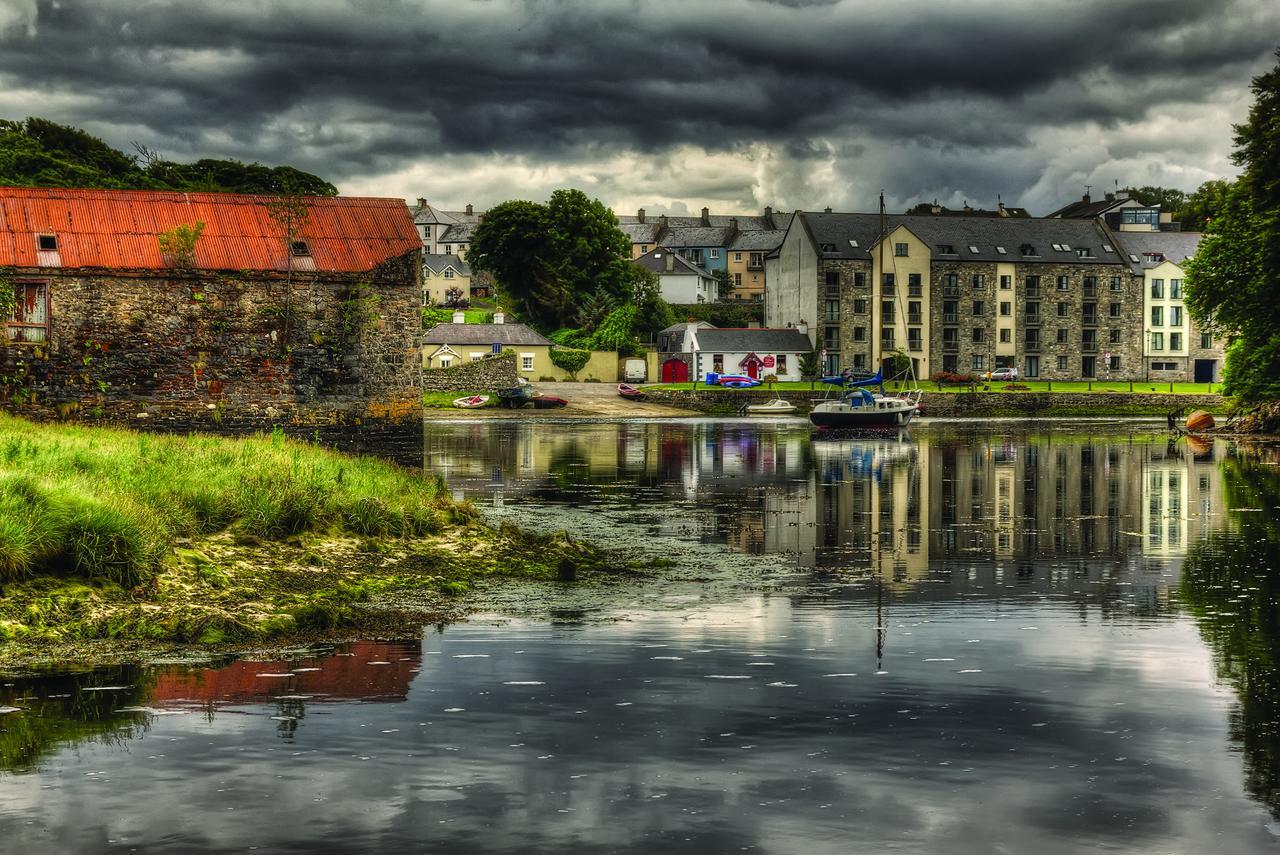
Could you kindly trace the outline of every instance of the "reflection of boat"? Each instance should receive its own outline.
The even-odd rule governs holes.
[[[810,414],[810,421],[821,429],[860,428],[889,428],[906,426],[917,413],[920,395],[898,397],[875,393],[863,388],[854,388],[837,399],[817,403]]]
[[[885,468],[914,461],[917,455],[917,447],[906,430],[891,431],[879,430],[844,430],[827,432],[812,438],[811,447],[815,459],[820,463],[824,481],[839,481],[851,475],[866,475],[879,479]]]
[[[795,405],[778,397],[765,403],[753,404],[749,404],[744,407],[745,413],[749,415],[788,415],[793,414],[796,410]]]
[[[642,401],[646,396],[642,390],[624,383],[618,385],[617,389],[618,393],[622,398],[635,401]]]
[[[453,401],[454,406],[460,408],[476,408],[483,407],[491,399],[486,395],[475,395],[473,396],[460,398]]]

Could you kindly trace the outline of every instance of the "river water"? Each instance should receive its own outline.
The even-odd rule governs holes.
[[[428,426],[428,463],[490,516],[609,542],[636,559],[660,559],[652,577],[579,595],[569,588],[551,618],[516,614],[424,631],[420,638],[299,650],[282,660],[170,663],[6,676],[0,689],[0,852],[659,852],[1239,853],[1280,851],[1280,607],[1280,481],[1273,453],[1170,440],[1156,426],[1089,423],[1058,428],[922,426],[908,435],[818,441],[803,424],[696,421],[675,423],[454,423]]]

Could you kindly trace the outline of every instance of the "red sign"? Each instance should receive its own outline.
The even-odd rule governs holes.
[[[771,368],[775,366],[775,357],[771,355],[763,357],[763,366],[767,368]]]

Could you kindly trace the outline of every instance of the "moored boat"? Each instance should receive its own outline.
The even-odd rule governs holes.
[[[646,395],[641,389],[622,383],[617,386],[618,395],[625,399],[636,401],[641,401],[645,399]]]
[[[918,397],[899,397],[873,393],[867,389],[855,388],[837,399],[818,402],[810,413],[810,422],[821,429],[868,428],[897,428],[907,426],[918,410]]]
[[[474,395],[474,396],[458,398],[453,401],[454,406],[460,408],[476,408],[483,407],[491,399],[486,395]]]
[[[749,415],[789,415],[794,413],[797,409],[795,405],[779,397],[767,402],[756,404],[749,404],[744,407],[745,413]]]

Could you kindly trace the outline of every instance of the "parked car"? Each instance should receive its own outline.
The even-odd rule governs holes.
[[[985,375],[988,380],[1011,382],[1016,380],[1018,376],[1017,368],[1012,367],[1001,367],[989,372]]]

